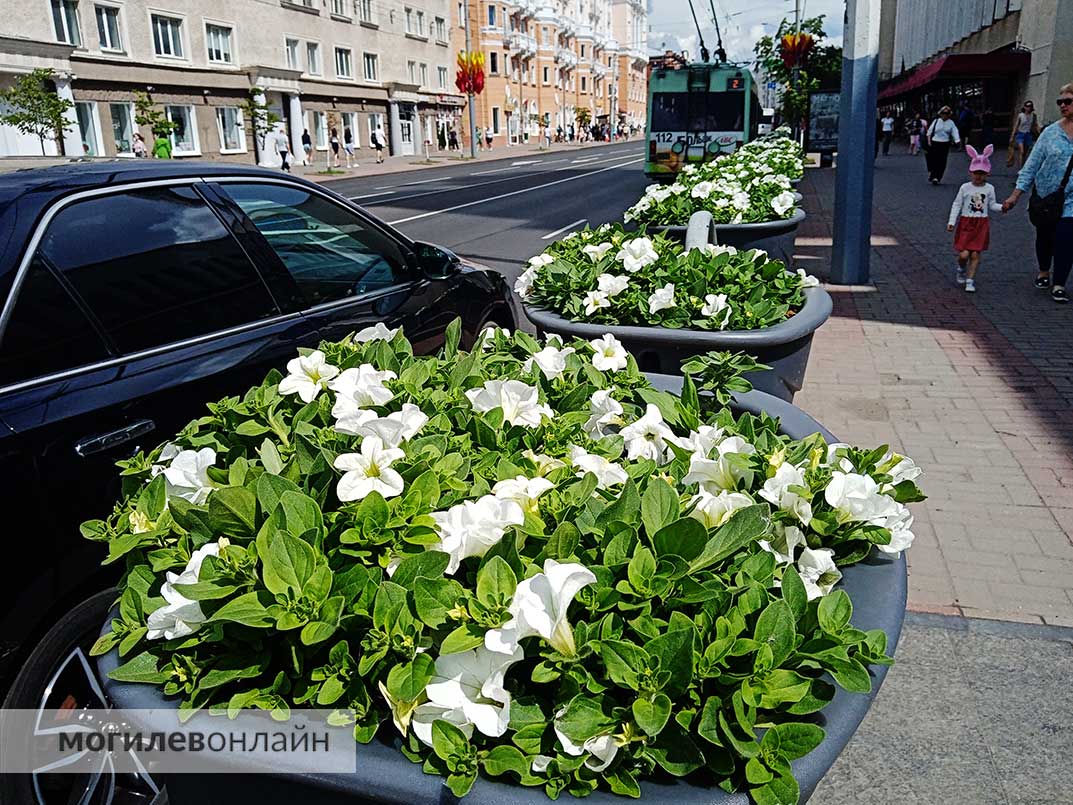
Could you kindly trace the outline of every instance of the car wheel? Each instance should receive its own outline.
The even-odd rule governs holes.
[[[35,711],[40,724],[68,723],[78,711],[111,709],[97,674],[96,662],[88,655],[116,598],[116,590],[110,589],[91,596],[74,607],[51,628],[30,654],[16,676],[3,702],[3,708]],[[148,805],[159,794],[159,788],[147,774],[122,774],[116,772],[109,757],[89,767],[72,751],[69,763],[79,767],[78,773],[50,773],[43,769],[33,773],[0,775],[0,803],[107,805]]]

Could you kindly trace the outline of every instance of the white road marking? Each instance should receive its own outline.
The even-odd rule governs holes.
[[[588,219],[581,219],[543,236],[542,240],[547,240],[551,239],[567,231],[575,228],[582,224],[586,223]]]
[[[526,188],[495,196],[434,211],[424,213],[388,222],[391,225],[397,225],[423,219],[441,214],[447,213],[539,190],[584,178],[644,161],[644,156],[619,164],[597,170],[570,176],[530,188]]]
[[[572,160],[572,164],[584,163],[599,159],[599,156],[592,156],[590,157],[581,158]]]
[[[394,191],[386,191],[382,192],[357,196],[353,196],[349,197],[348,196],[349,200],[359,200],[363,199],[383,196],[390,195],[394,194]]]
[[[524,166],[526,165],[537,164],[541,162],[541,160],[526,160],[524,161],[518,161],[511,163],[512,167]]]
[[[445,176],[432,179],[423,180],[419,181],[407,182],[402,185],[402,187],[408,187],[416,185],[419,185],[443,181],[452,177],[449,176]]]
[[[475,172],[470,173],[469,175],[476,176],[480,176],[496,174],[512,170],[515,168],[513,166],[504,168],[487,171]]]

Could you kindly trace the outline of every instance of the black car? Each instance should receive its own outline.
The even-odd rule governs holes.
[[[3,604],[0,608],[0,683],[8,688],[4,707],[35,708],[69,695],[79,699],[84,651],[102,625],[118,569],[101,567],[102,549],[79,536],[80,522],[109,514],[119,494],[117,460],[162,442],[204,411],[206,402],[241,393],[296,355],[297,348],[344,336],[378,322],[402,327],[418,352],[438,349],[447,323],[460,316],[468,344],[485,325],[514,326],[509,291],[499,274],[463,264],[447,250],[411,241],[329,189],[274,172],[239,165],[130,161],[19,171],[0,178],[0,510],[5,518]]]

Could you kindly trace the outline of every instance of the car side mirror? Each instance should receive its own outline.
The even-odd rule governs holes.
[[[445,279],[458,271],[460,260],[452,251],[435,245],[420,242],[414,244],[414,251],[418,267],[429,279]]]

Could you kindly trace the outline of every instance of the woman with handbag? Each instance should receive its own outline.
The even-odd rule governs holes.
[[[1060,114],[1059,120],[1044,129],[1018,176],[1015,189],[1003,205],[1005,211],[1013,208],[1025,192],[1032,188],[1029,206],[1029,216],[1036,229],[1036,249],[1039,271],[1035,284],[1040,288],[1051,287],[1051,295],[1056,303],[1069,303],[1069,295],[1065,287],[1073,265],[1073,184],[1070,180],[1073,169],[1073,82],[1060,87],[1057,103]]]
[[[939,117],[932,122],[927,130],[927,165],[929,173],[929,181],[934,185],[938,185],[941,181],[946,170],[950,148],[954,144],[960,143],[961,139],[957,126],[951,118],[952,112],[950,106],[943,106],[939,113]]]

